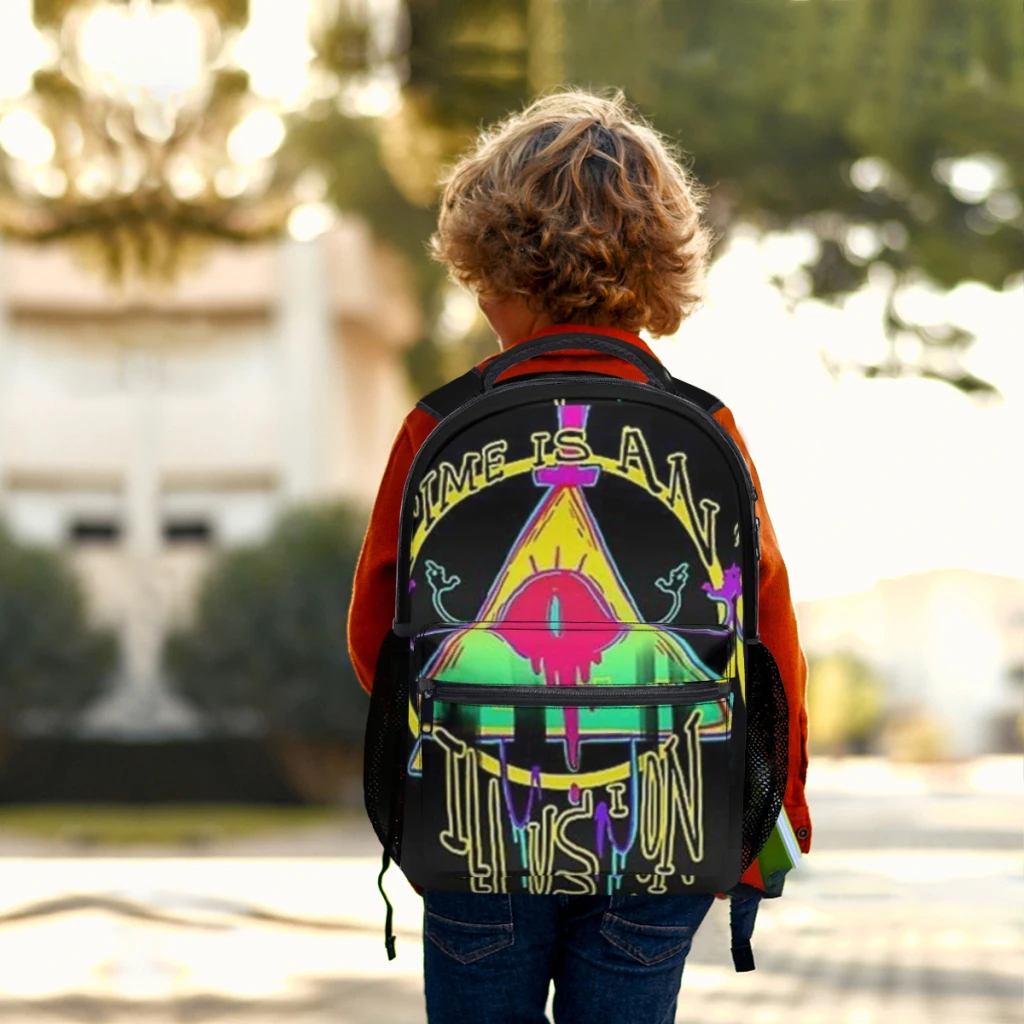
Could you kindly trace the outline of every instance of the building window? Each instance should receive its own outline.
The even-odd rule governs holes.
[[[69,540],[73,545],[110,544],[116,544],[121,540],[122,532],[122,525],[116,518],[94,516],[92,517],[79,517],[72,520],[69,527]]]
[[[163,527],[163,534],[165,542],[170,545],[195,544],[207,545],[213,542],[213,529],[209,520],[202,518],[174,518],[165,520]]]

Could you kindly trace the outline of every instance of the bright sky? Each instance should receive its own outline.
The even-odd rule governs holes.
[[[1024,491],[1019,450],[1024,439],[1024,287],[1001,293],[967,283],[946,296],[918,294],[912,310],[927,322],[947,317],[979,334],[968,367],[997,385],[1005,396],[1003,404],[981,409],[948,385],[921,380],[871,381],[848,375],[835,384],[817,357],[821,348],[873,358],[881,335],[882,293],[873,287],[851,298],[843,311],[808,302],[792,317],[767,278],[796,266],[806,247],[797,236],[776,234],[760,242],[745,234],[737,238],[711,270],[709,304],[684,325],[676,339],[655,344],[675,374],[715,393],[732,409],[759,471],[765,498],[790,574],[795,599],[810,599],[862,590],[879,579],[941,568],[957,568],[1024,577],[1024,545],[1019,538]]]

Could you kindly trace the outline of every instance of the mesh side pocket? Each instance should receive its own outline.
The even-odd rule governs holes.
[[[364,797],[366,810],[377,837],[395,862],[399,862],[401,845],[403,802],[407,765],[409,728],[408,721],[409,641],[389,632],[379,652],[367,721],[364,749]]]
[[[768,648],[759,641],[751,641],[746,648],[746,708],[747,718],[746,767],[744,791],[742,871],[746,870],[756,858],[773,831],[780,812],[787,783],[788,767],[788,704],[782,678],[774,658]]]

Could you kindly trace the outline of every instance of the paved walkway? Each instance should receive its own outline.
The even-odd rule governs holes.
[[[382,948],[373,838],[358,830],[342,837],[322,830],[254,849],[239,843],[202,858],[156,856],[114,859],[9,854],[0,864],[0,1019],[4,1024],[218,1022],[230,1024],[422,1024],[418,899],[395,871],[388,885],[398,905],[399,959],[389,965]],[[874,762],[823,764],[814,774],[816,852],[792,879],[785,899],[763,906],[755,943],[758,971],[736,976],[729,963],[726,906],[718,904],[700,931],[687,966],[677,1020],[686,1024],[1021,1024],[1024,965],[1024,860],[1021,853],[1022,765],[1003,762],[980,766],[979,779],[897,771]]]

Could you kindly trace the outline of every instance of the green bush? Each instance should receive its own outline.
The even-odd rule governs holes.
[[[849,651],[841,650],[822,656],[809,658],[807,692],[809,723],[809,740],[813,752],[828,754],[867,753],[876,747],[882,731],[885,682],[878,670],[862,658]]]
[[[28,724],[55,733],[75,726],[82,710],[105,691],[117,661],[117,644],[112,632],[93,628],[87,623],[82,589],[71,568],[59,554],[44,549],[19,545],[0,525],[0,732],[14,732]]]
[[[357,746],[362,740],[367,701],[350,664],[346,640],[346,621],[355,566],[366,520],[343,505],[297,510],[283,518],[265,545],[225,553],[213,567],[200,595],[192,625],[169,636],[164,656],[174,689],[200,710],[215,729],[229,731],[254,720],[265,733],[327,739]]]

